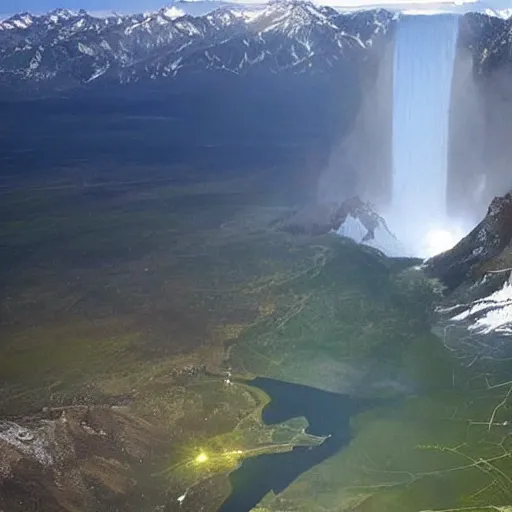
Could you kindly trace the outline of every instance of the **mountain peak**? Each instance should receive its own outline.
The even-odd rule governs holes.
[[[166,18],[170,20],[172,20],[186,15],[186,11],[182,9],[180,9],[178,4],[177,2],[175,3],[170,5],[159,10],[159,13]]]
[[[0,29],[25,29],[32,25],[34,21],[33,15],[28,12],[23,12],[15,15],[1,22],[0,23]]]
[[[298,0],[272,0],[265,9],[260,12],[252,21],[259,31],[264,32],[281,32],[286,34],[290,37],[294,37],[305,27],[313,25],[320,26],[326,26],[337,31],[338,27],[332,22],[331,17],[337,15],[336,11],[327,7],[320,7],[308,1]]]
[[[56,17],[57,20],[68,20],[72,18],[77,16],[78,15],[74,12],[68,9],[60,8],[58,8],[53,10],[48,13],[48,17],[53,21]]]

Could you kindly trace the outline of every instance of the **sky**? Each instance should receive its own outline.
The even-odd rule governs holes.
[[[4,16],[9,14],[27,11],[37,13],[45,12],[60,7],[76,10],[83,8],[89,11],[104,11],[133,12],[152,11],[172,2],[172,0],[0,0],[0,15]],[[454,3],[454,0],[327,0],[313,0],[319,3],[340,6],[347,5],[352,6],[359,5],[363,6],[370,5],[391,3],[396,4],[405,2],[409,5],[423,5],[431,3]],[[497,9],[503,9],[512,6],[512,0],[479,0],[486,7]],[[255,1],[259,3],[266,0],[239,0],[244,3]],[[472,0],[455,0],[461,3],[472,3]]]

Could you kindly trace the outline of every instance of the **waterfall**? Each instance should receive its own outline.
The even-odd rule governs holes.
[[[456,15],[403,16],[397,27],[395,50],[393,94],[393,155],[392,198],[391,210],[388,214],[389,223],[394,232],[411,254],[428,256],[427,252],[436,252],[425,246],[432,242],[428,238],[446,236],[448,223],[446,210],[447,194],[449,115],[452,80],[459,21]]]

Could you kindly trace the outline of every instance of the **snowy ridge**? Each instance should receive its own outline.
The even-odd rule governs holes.
[[[177,1],[155,12],[120,15],[112,12],[92,13],[59,9],[40,15],[21,13],[0,22],[0,88],[10,91],[63,89],[106,82],[110,85],[172,79],[184,75],[212,72],[232,75],[293,73],[298,74],[334,74],[349,62],[363,62],[365,52],[377,51],[392,33],[391,28],[401,20],[401,13],[380,8],[347,12],[301,0],[279,0],[266,4],[243,4],[212,0],[199,0],[195,2]],[[505,59],[512,60],[512,18],[505,20],[474,14],[469,24],[478,32],[485,31],[485,43],[475,42],[477,66]]]
[[[500,9],[496,10],[488,8],[484,10],[484,13],[489,16],[495,16],[499,17],[503,19],[507,19],[512,18],[512,8],[504,9]]]
[[[436,14],[457,14],[462,15],[470,13],[478,13],[493,17],[506,19],[512,16],[510,7],[504,7],[507,2],[495,2],[502,4],[493,8],[488,0],[435,0],[418,2],[413,0],[408,1],[404,0],[388,0],[386,1],[376,1],[365,4],[365,8],[369,9],[384,8],[390,11],[403,14],[425,15]],[[349,6],[337,7],[341,12],[355,11],[362,9],[357,0],[353,0],[353,6]]]

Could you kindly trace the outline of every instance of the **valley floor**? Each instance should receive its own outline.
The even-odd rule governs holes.
[[[299,167],[256,166],[241,173],[198,173],[190,166],[157,164],[118,168],[98,174],[85,165],[4,179],[0,209],[0,247],[3,264],[0,273],[0,508],[14,512],[38,511],[217,511],[230,492],[229,475],[245,458],[319,444],[323,439],[307,432],[304,418],[266,426],[260,415],[270,397],[245,382],[254,377],[267,377],[367,400],[372,405],[352,418],[350,444],[330,458],[304,473],[280,495],[268,494],[255,511],[405,512],[435,510],[505,510],[512,500],[509,382],[496,379],[487,370],[461,367],[431,332],[430,308],[435,296],[430,283],[405,261],[389,260],[376,251],[333,236],[294,236],[272,229],[273,222],[290,212],[299,195],[276,185],[275,174],[306,178]]]

